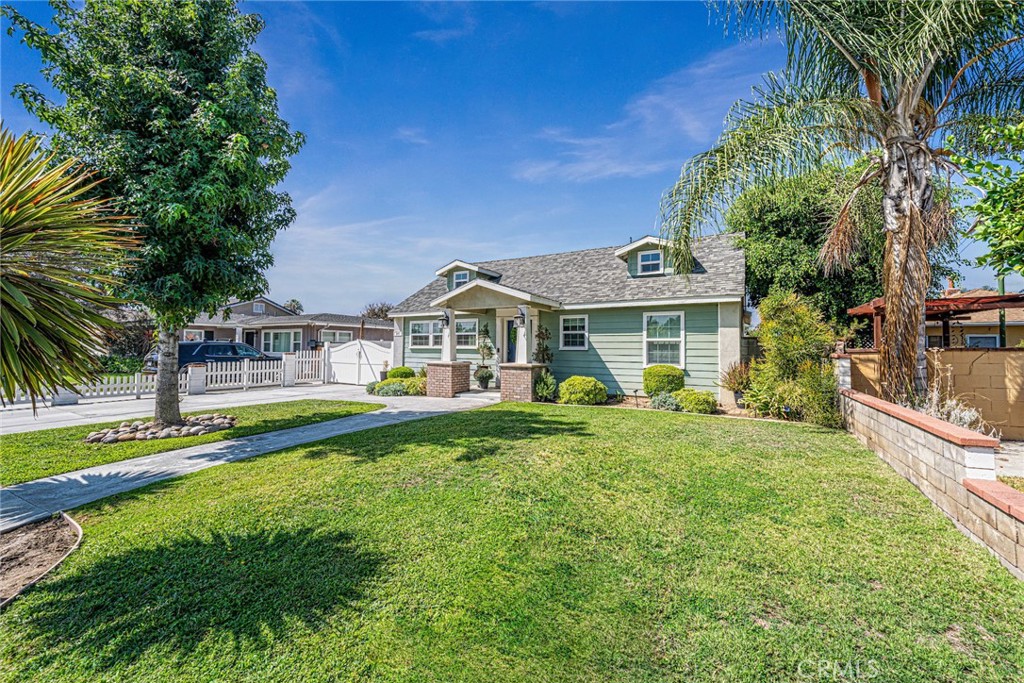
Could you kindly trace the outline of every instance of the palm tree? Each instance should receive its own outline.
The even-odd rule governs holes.
[[[287,301],[284,305],[284,308],[296,314],[300,314],[303,312],[304,308],[302,304],[298,299],[292,298]]]
[[[119,259],[137,244],[128,230],[130,225],[112,210],[110,200],[95,198],[95,189],[100,183],[74,159],[60,161],[41,151],[39,139],[25,135],[16,139],[7,129],[0,130],[0,331],[0,402],[13,401],[17,387],[29,394],[35,408],[36,400],[59,387],[70,388],[94,378],[100,371],[98,357],[105,333],[119,326],[102,313],[115,310],[122,302],[106,292],[119,282],[112,272]]]
[[[880,354],[883,389],[891,399],[925,389],[924,304],[930,280],[928,251],[950,237],[954,224],[949,200],[935,198],[933,174],[954,174],[958,171],[940,141],[952,136],[958,148],[983,156],[990,153],[979,140],[979,131],[984,124],[1021,121],[1024,102],[1024,18],[1019,1],[963,2],[939,0],[904,0],[900,2],[852,2],[842,0],[736,3],[724,14],[728,23],[763,35],[778,29],[789,51],[785,71],[767,76],[750,101],[736,102],[726,119],[724,131],[714,146],[684,164],[678,183],[662,199],[662,228],[674,241],[673,256],[684,273],[692,268],[691,242],[722,215],[730,198],[743,189],[869,154],[870,162],[845,204],[837,211],[820,256],[827,271],[848,266],[860,243],[859,224],[852,216],[860,189],[874,182],[881,185],[886,244],[883,267],[886,310]]]

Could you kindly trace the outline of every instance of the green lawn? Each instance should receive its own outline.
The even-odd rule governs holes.
[[[90,432],[118,425],[120,421],[5,435],[1,437],[0,485],[4,486],[111,462],[212,442],[336,419],[382,408],[382,404],[321,400],[300,400],[259,405],[212,409],[185,414],[194,415],[218,412],[238,416],[238,423],[234,428],[202,436],[146,441],[134,441],[112,444],[85,444],[82,439]],[[152,418],[140,417],[129,420],[141,419],[147,420]]]
[[[210,469],[74,511],[84,528],[85,543],[54,575],[32,589],[0,616],[0,678],[10,681],[594,681],[745,681],[842,680],[831,671],[873,673],[878,681],[1010,681],[1024,678],[1024,583],[1014,579],[986,551],[960,534],[919,492],[846,434],[807,426],[643,411],[506,404],[358,433]]]

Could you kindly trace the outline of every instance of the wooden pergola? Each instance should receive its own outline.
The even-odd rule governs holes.
[[[964,296],[931,299],[925,302],[925,320],[930,321],[941,321],[942,329],[943,347],[950,346],[950,320],[965,314],[981,311],[1011,308],[1024,308],[1024,294],[1007,294],[1003,295]],[[873,348],[880,348],[882,329],[885,313],[885,298],[881,297],[847,310],[848,315],[859,317],[871,317],[873,325]],[[1000,344],[1005,345],[1005,338],[1001,332]]]

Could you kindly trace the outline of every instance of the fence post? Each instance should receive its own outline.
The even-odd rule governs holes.
[[[248,390],[250,382],[250,371],[251,359],[244,357],[242,367],[242,378],[243,390],[246,391]]]
[[[330,346],[325,344],[323,348],[323,356],[322,379],[324,384],[331,383],[332,378],[331,355]]]
[[[852,389],[852,365],[850,355],[843,353],[836,353],[832,355],[837,383],[838,388],[843,389]]]
[[[136,399],[141,399],[142,395],[143,386],[142,379],[142,372],[137,372],[134,377],[135,393]]]
[[[206,379],[207,367],[205,363],[195,363],[188,366],[187,375],[188,379],[187,386],[187,395],[206,394]]]
[[[296,352],[283,353],[282,387],[290,387],[295,386],[296,381],[297,367]]]
[[[58,387],[55,392],[51,401],[51,405],[55,406],[74,405],[79,403],[79,395],[73,391],[63,387]]]

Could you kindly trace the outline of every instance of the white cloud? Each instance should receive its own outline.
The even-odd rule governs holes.
[[[471,35],[476,31],[477,21],[470,4],[460,3],[428,2],[417,5],[418,11],[434,23],[443,24],[454,18],[457,22],[457,26],[448,26],[417,31],[413,33],[413,37],[438,44],[442,44]]]
[[[419,127],[414,127],[405,126],[397,128],[393,135],[393,139],[415,145],[429,145],[430,141],[425,135],[424,129]]]
[[[728,109],[735,100],[748,94],[766,68],[763,51],[750,44],[741,44],[713,53],[704,59],[656,81],[624,104],[622,117],[589,134],[580,134],[564,128],[546,128],[537,137],[550,143],[551,153],[543,158],[525,159],[514,166],[513,175],[518,179],[530,182],[554,180],[581,182],[618,177],[644,177],[678,167],[685,158],[684,149],[710,144],[717,137]]]

